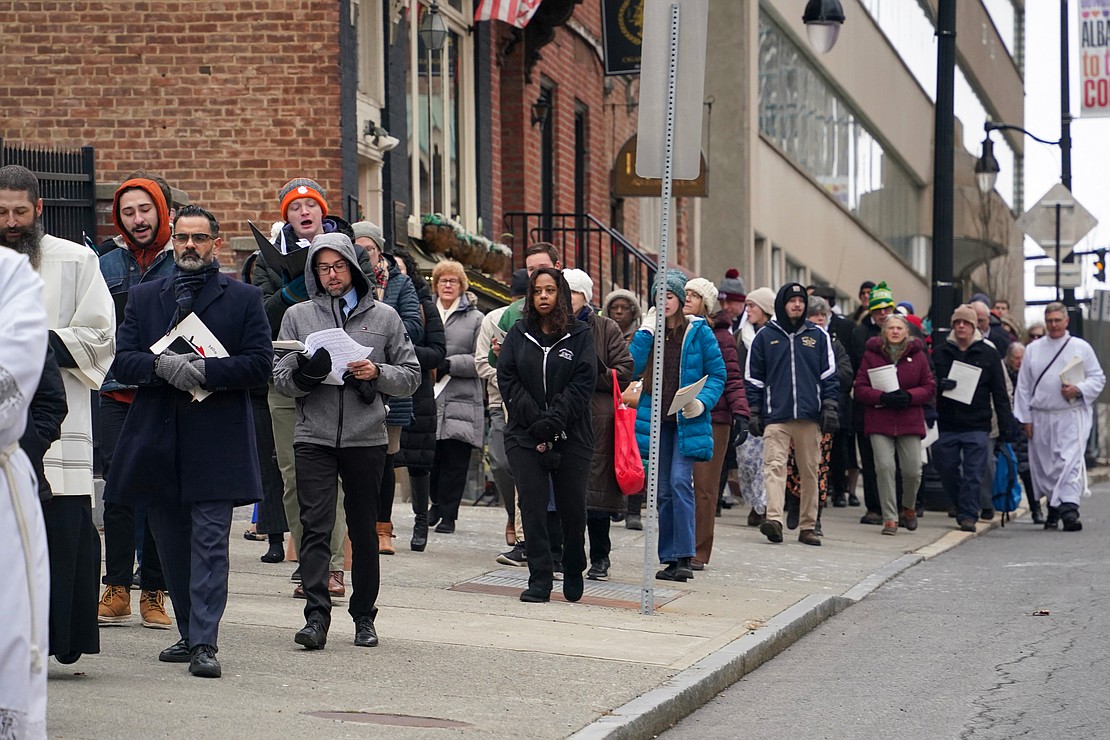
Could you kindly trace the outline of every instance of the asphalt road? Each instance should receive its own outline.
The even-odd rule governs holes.
[[[1080,508],[1085,528],[1081,533],[1046,532],[1027,518],[988,533],[903,573],[860,603],[842,612],[665,733],[666,738],[899,738],[1110,738],[1110,485],[1101,484]]]

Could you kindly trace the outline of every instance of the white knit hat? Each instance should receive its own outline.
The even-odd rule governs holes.
[[[747,294],[747,300],[756,304],[768,317],[773,318],[775,314],[775,293],[770,287],[761,287]]]
[[[717,313],[718,288],[710,281],[701,277],[697,277],[686,282],[686,291],[692,291],[698,294],[702,299],[704,308],[707,313],[711,315]]]
[[[582,270],[574,268],[564,268],[562,272],[571,292],[581,293],[586,297],[587,303],[593,300],[593,282],[591,277],[587,273]]]

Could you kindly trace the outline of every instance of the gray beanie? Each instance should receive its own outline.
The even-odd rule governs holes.
[[[368,221],[361,221],[351,224],[351,226],[355,239],[363,237],[369,238],[373,240],[379,249],[384,251],[385,241],[380,227],[373,223]]]
[[[719,300],[723,301],[730,300],[745,300],[745,287],[738,270],[735,268],[730,268],[726,273],[725,277],[718,286]]]

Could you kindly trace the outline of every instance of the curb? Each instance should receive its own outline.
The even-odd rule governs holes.
[[[1000,516],[988,522],[979,522],[976,532],[950,531],[935,542],[900,557],[875,571],[839,596],[810,595],[778,614],[756,631],[747,633],[677,674],[665,683],[611,711],[570,736],[571,740],[622,740],[654,737],[695,711],[733,684],[796,642],[829,618],[864,599],[884,584],[915,565],[952,549],[1001,525]],[[1011,516],[1011,522],[1024,517],[1029,511],[1023,503]]]

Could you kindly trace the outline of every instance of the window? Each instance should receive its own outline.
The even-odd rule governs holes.
[[[380,108],[384,99],[384,80],[383,43],[380,10],[372,0],[351,0],[351,11],[352,25],[356,28],[358,61],[357,67],[358,81],[358,93],[368,98],[373,106]]]

